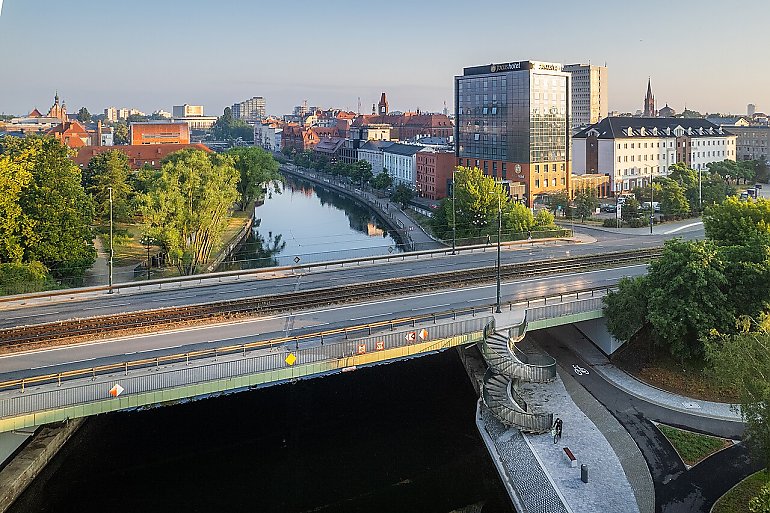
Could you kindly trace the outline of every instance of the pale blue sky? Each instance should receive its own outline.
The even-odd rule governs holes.
[[[609,65],[610,110],[632,111],[641,108],[648,75],[660,107],[667,103],[679,111],[686,105],[697,110],[745,112],[747,102],[756,103],[758,110],[770,111],[770,72],[767,62],[770,3],[765,0],[650,0],[632,4],[616,0],[564,1],[465,0],[313,1],[177,0],[4,0],[0,23],[0,112],[20,114],[49,107],[56,88],[72,112],[84,104],[91,112],[100,112],[109,105],[135,107],[149,112],[181,103],[205,104],[207,114],[219,114],[225,106],[258,94],[266,97],[269,113],[282,114],[308,98],[308,104],[356,109],[358,96],[366,113],[384,90],[388,93],[391,109],[441,111],[444,100],[452,110],[453,78],[465,66],[529,59],[567,63],[590,62]]]

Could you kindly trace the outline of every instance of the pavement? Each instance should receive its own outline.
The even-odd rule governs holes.
[[[654,225],[652,235],[663,236],[668,235],[672,236],[689,234],[694,233],[698,236],[703,237],[703,223],[701,218],[693,218],[680,221],[663,223]],[[638,228],[612,228],[594,225],[587,225],[580,223],[570,223],[563,220],[558,220],[558,224],[564,227],[568,227],[583,231],[594,231],[624,235],[638,236],[640,237],[651,236],[649,226]]]

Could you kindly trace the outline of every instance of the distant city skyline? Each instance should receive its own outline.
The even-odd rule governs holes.
[[[268,114],[284,114],[307,98],[308,104],[356,111],[360,96],[362,113],[369,113],[383,91],[387,91],[392,110],[443,111],[444,101],[453,112],[453,78],[468,66],[531,59],[569,64],[590,62],[609,66],[609,111],[634,112],[642,107],[649,76],[658,109],[667,104],[680,113],[685,107],[700,111],[744,114],[749,102],[765,113],[770,109],[770,71],[757,65],[756,54],[745,49],[764,47],[765,24],[770,20],[770,5],[760,0],[748,0],[739,6],[713,0],[674,2],[651,0],[630,10],[608,0],[585,4],[556,0],[548,4],[521,5],[502,0],[486,0],[469,9],[466,2],[450,1],[414,3],[394,0],[387,5],[340,0],[337,8],[302,0],[289,4],[244,3],[236,0],[134,1],[73,0],[69,2],[0,0],[0,46],[17,50],[3,53],[0,63],[4,77],[0,85],[0,112],[22,115],[35,108],[47,109],[57,89],[71,113],[84,106],[96,114],[108,107],[133,107],[148,113],[186,103],[205,105],[206,115],[219,115],[225,107],[253,96],[265,96]],[[719,39],[725,19],[741,19],[740,33]],[[656,20],[653,25],[634,22],[642,17]]]

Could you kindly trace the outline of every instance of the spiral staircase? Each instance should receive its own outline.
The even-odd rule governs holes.
[[[510,329],[495,331],[492,323],[488,328],[484,338],[477,344],[488,365],[483,381],[482,396],[484,404],[505,426],[514,427],[524,432],[537,433],[547,432],[553,424],[553,414],[532,411],[521,395],[519,387],[520,382],[547,383],[556,379],[556,365],[554,359],[546,355],[526,354],[516,346],[526,336],[527,320],[525,315],[523,321]]]

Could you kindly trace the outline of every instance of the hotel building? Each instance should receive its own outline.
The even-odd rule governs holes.
[[[570,166],[570,134],[571,74],[563,71],[561,64],[532,61],[518,61],[465,68],[462,76],[455,77],[456,152],[457,165],[480,168],[487,175],[510,183],[511,187],[524,190],[522,200],[529,206],[537,195],[569,190]]]

